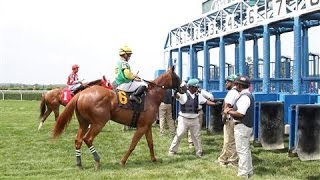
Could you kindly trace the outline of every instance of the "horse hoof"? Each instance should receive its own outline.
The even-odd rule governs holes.
[[[77,165],[77,166],[79,170],[83,170],[83,169],[82,165]]]
[[[154,163],[162,163],[162,159],[155,159],[151,161]]]
[[[95,166],[95,170],[100,170],[101,169],[101,165],[100,162],[96,162]]]
[[[43,125],[43,122],[40,122],[38,128],[38,130],[39,132],[42,127]]]
[[[119,163],[121,166],[122,167],[124,168],[125,166],[125,162],[121,161]]]

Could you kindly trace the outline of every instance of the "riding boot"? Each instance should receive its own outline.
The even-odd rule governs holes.
[[[84,90],[85,88],[86,87],[81,84],[79,87],[73,90],[72,95],[73,96],[80,91]]]
[[[135,102],[139,104],[141,104],[142,100],[141,101],[141,96],[145,91],[147,87],[145,86],[140,86],[135,92],[131,94],[129,98],[131,102],[132,101]]]

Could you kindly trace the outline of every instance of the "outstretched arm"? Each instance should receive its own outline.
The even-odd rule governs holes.
[[[218,102],[214,102],[210,100],[208,100],[207,99],[206,104],[210,106],[215,106],[221,104],[218,100]]]

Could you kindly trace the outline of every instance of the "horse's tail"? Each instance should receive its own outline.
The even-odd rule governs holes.
[[[46,110],[45,97],[45,93],[43,93],[41,98],[40,105],[40,114],[39,119],[41,119],[43,117]]]
[[[75,95],[67,105],[64,110],[59,116],[56,122],[53,132],[53,137],[54,139],[60,136],[61,134],[70,122],[72,118],[80,93],[79,93]]]

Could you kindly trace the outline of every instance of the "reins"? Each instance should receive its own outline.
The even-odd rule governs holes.
[[[148,83],[149,84],[151,84],[157,87],[159,87],[163,89],[173,89],[173,88],[161,85],[159,85],[151,81],[146,80],[144,79],[140,79]]]
[[[179,78],[177,79],[177,77],[173,76],[176,74],[172,73],[172,76],[174,77],[172,77],[174,84],[170,86],[159,85],[151,81],[149,81],[145,79],[139,78],[142,80],[146,82],[147,83],[160,88],[165,89],[169,89],[178,90],[180,85],[177,83],[177,81],[178,79],[178,82],[181,82]],[[176,84],[176,88],[175,86]]]

